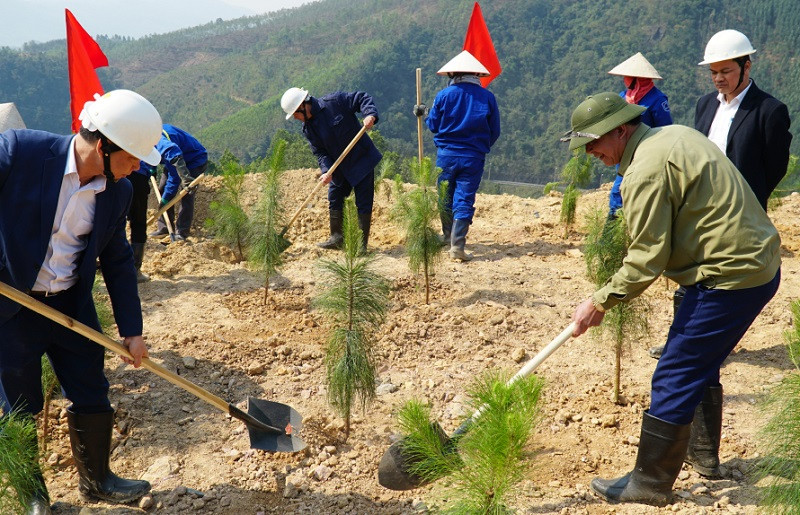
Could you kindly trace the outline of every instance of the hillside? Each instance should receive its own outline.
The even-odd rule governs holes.
[[[241,403],[249,396],[290,404],[305,417],[301,435],[310,446],[299,454],[270,454],[250,449],[245,426],[148,372],[127,367],[110,355],[107,360],[111,399],[118,411],[112,466],[121,475],[147,477],[154,485],[148,510],[84,502],[78,497],[63,408],[54,410],[46,476],[57,514],[112,513],[206,513],[409,514],[423,512],[443,495],[444,481],[413,492],[390,492],[377,485],[376,473],[379,459],[398,434],[392,412],[408,398],[429,401],[434,417],[451,432],[465,414],[465,390],[475,376],[490,370],[516,371],[569,323],[575,305],[592,291],[581,254],[582,233],[574,231],[566,239],[558,222],[560,197],[524,198],[478,194],[476,219],[467,244],[477,259],[465,264],[445,262],[434,277],[431,305],[425,305],[419,281],[408,272],[400,235],[387,219],[389,204],[383,191],[378,191],[371,246],[378,256],[377,269],[392,282],[391,312],[379,335],[377,356],[382,394],[354,422],[350,439],[344,443],[342,423],[326,405],[323,352],[328,326],[310,303],[318,291],[318,257],[333,258],[338,254],[317,249],[314,244],[325,237],[327,204],[322,193],[287,235],[292,241],[282,273],[272,281],[272,301],[263,307],[262,277],[234,260],[232,252],[206,238],[200,225],[218,178],[200,186],[196,232],[187,242],[164,246],[150,239],[144,269],[154,279],[140,287],[147,339],[152,359],[232,403]],[[780,335],[791,325],[789,305],[800,290],[800,228],[800,196],[794,194],[770,214],[782,235],[783,285],[721,370],[726,394],[721,455],[726,477],[717,481],[704,480],[687,466],[677,480],[678,502],[663,509],[628,504],[609,506],[587,491],[592,477],[616,477],[633,466],[642,410],[648,406],[649,380],[655,365],[646,350],[664,339],[671,317],[673,287],[660,279],[649,290],[651,335],[629,347],[623,360],[623,405],[610,402],[613,355],[612,345],[589,334],[567,342],[536,371],[546,382],[541,415],[528,457],[531,468],[511,503],[518,514],[761,513],[757,500],[762,485],[752,483],[752,469],[760,454],[756,432],[764,421],[757,407],[763,393],[793,369]],[[312,187],[312,170],[287,172],[288,203],[295,207]],[[606,204],[608,184],[579,198],[579,216],[591,206]],[[248,175],[248,198],[254,199],[258,188]]]
[[[319,95],[335,89],[362,89],[373,94],[381,113],[380,132],[386,139],[386,148],[410,157],[416,154],[416,122],[410,111],[415,99],[414,69],[423,68],[423,96],[429,103],[446,82],[434,72],[460,50],[473,2],[462,0],[323,0],[294,9],[132,40],[111,36],[97,38],[109,57],[112,67],[99,71],[105,88],[122,87],[136,89],[152,100],[166,119],[199,135],[217,159],[226,148],[247,161],[265,155],[276,130],[298,131],[298,124],[284,121],[277,101],[288,86],[300,85]],[[748,34],[757,49],[752,76],[760,86],[785,102],[794,118],[800,109],[800,64],[794,56],[800,43],[800,12],[790,0],[757,0],[731,3],[718,0],[630,0],[491,0],[481,5],[505,72],[489,87],[496,93],[501,110],[503,133],[486,164],[495,179],[543,183],[553,180],[568,156],[556,139],[567,127],[571,110],[587,93],[621,89],[621,81],[605,72],[637,51],[642,51],[666,79],[659,85],[668,94],[675,121],[692,125],[695,99],[711,90],[707,70],[698,66],[706,40],[717,30],[734,27]],[[68,131],[68,101],[63,41],[27,46],[22,53],[0,49],[0,69],[4,70],[0,99],[16,102],[28,126],[61,132]],[[795,154],[800,153],[800,137],[791,145]],[[430,135],[426,135],[427,153],[434,151]]]

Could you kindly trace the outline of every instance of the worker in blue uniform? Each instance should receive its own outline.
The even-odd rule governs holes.
[[[436,73],[450,77],[449,85],[437,94],[426,120],[427,125],[434,135],[434,142],[437,148],[437,166],[442,170],[438,178],[438,184],[447,181],[446,197],[442,203],[441,219],[444,243],[450,242],[450,258],[461,261],[469,261],[473,256],[465,252],[466,237],[475,212],[474,203],[484,169],[485,157],[500,135],[500,121],[498,107],[494,95],[482,86],[479,77],[489,75],[488,70],[465,49],[445,65]]]
[[[647,108],[641,115],[641,122],[654,128],[673,124],[667,96],[654,85],[654,79],[662,79],[655,68],[641,53],[637,53],[621,63],[607,73],[623,77],[625,88],[620,94],[628,103],[637,105]],[[623,176],[617,174],[610,193],[609,202],[609,218],[614,218],[617,210],[622,207],[622,197],[620,191]]]
[[[77,135],[63,136],[32,130],[10,130],[0,133],[0,281],[22,291],[63,314],[100,331],[92,293],[98,258],[120,335],[133,360],[124,356],[123,360],[138,367],[149,352],[142,336],[142,316],[131,249],[125,235],[125,220],[133,189],[125,177],[138,167],[141,159],[154,164],[160,159],[155,147],[163,123],[156,109],[147,100],[130,90],[115,90],[86,103],[81,114],[82,127]],[[149,482],[123,479],[112,473],[109,467],[114,411],[108,398],[109,384],[104,372],[104,348],[26,307],[0,296],[0,407],[6,415],[13,409],[32,416],[42,410],[41,358],[46,354],[70,403],[66,411],[72,451],[78,473],[78,486],[82,495],[112,502],[132,502],[150,490]],[[27,513],[50,514],[49,498],[43,476],[37,473],[38,488],[27,508]]]
[[[162,195],[161,206],[165,205],[182,189],[187,187],[196,178],[207,170],[208,157],[206,149],[196,138],[186,131],[169,124],[163,124],[162,137],[156,147],[161,154],[165,172],[159,182],[159,189]],[[182,240],[190,235],[194,212],[194,206],[197,187],[193,187],[180,201],[180,207],[175,225],[176,232],[175,239]],[[157,229],[151,236],[160,236],[165,235],[169,232],[163,219],[159,217]],[[170,208],[167,212],[170,221],[174,220],[174,208]]]
[[[282,97],[281,106],[286,114],[286,119],[293,118],[303,122],[302,130],[318,162],[323,180],[326,173],[363,126],[369,131],[378,121],[378,111],[371,96],[364,92],[336,92],[317,98],[310,95],[307,90],[294,87],[287,90]],[[383,157],[369,136],[363,135],[351,150],[331,176],[326,179],[329,185],[328,195],[330,224],[330,238],[317,245],[325,249],[340,249],[343,242],[343,215],[344,199],[354,191],[360,229],[363,233],[362,249],[366,250],[370,232],[374,193],[374,169]],[[364,117],[361,123],[355,115],[359,113]]]

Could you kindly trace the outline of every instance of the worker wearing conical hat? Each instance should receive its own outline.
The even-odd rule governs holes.
[[[437,94],[425,123],[433,133],[437,151],[436,166],[442,169],[437,183],[447,182],[447,191],[443,204],[445,208],[442,214],[443,244],[450,244],[450,258],[460,261],[469,261],[473,256],[465,252],[466,237],[475,212],[474,203],[484,169],[485,157],[500,134],[499,110],[494,95],[482,86],[479,77],[490,75],[485,66],[465,50],[452,59],[436,73],[450,77],[449,85]]]
[[[655,86],[654,80],[662,78],[654,67],[641,53],[638,52],[618,65],[608,72],[611,75],[622,76],[626,89],[619,93],[628,103],[646,107],[641,122],[651,127],[658,127],[672,124],[673,122],[670,111],[667,96]],[[622,208],[622,198],[620,192],[620,186],[623,179],[621,175],[617,175],[611,190],[609,201],[609,216],[613,217],[618,209]]]

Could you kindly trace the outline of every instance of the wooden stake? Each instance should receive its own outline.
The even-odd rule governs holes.
[[[422,116],[417,116],[418,142],[418,159],[420,164],[422,163],[423,155],[423,123]],[[422,102],[422,89],[421,68],[416,68],[416,101],[419,106]]]

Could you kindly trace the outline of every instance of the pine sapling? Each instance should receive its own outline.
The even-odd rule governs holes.
[[[561,184],[565,185],[561,208],[560,221],[564,223],[565,229],[564,237],[566,238],[569,234],[570,230],[574,223],[577,206],[577,200],[580,194],[579,189],[585,187],[591,182],[592,176],[592,163],[590,157],[586,154],[582,152],[576,151],[573,156],[562,169],[560,182],[547,183],[543,193],[546,194],[553,188]]]
[[[42,447],[43,453],[47,451],[48,438],[49,432],[49,426],[50,402],[60,389],[60,384],[47,356],[42,356],[41,360],[42,374],[41,380],[42,384],[43,401],[42,424]]]
[[[220,161],[220,167],[222,171],[222,186],[217,194],[216,199],[210,203],[211,218],[206,221],[206,225],[222,243],[235,247],[238,251],[238,259],[243,261],[248,238],[249,219],[243,207],[242,197],[245,175],[245,170],[236,158],[226,150]]]
[[[388,284],[382,277],[373,271],[374,255],[362,252],[362,235],[354,202],[351,196],[345,202],[343,230],[343,260],[321,260],[321,265],[327,277],[322,292],[314,302],[330,319],[333,329],[329,337],[325,360],[329,403],[345,421],[345,441],[349,436],[352,407],[359,402],[363,411],[375,396],[376,367],[374,359],[375,332],[384,321],[387,309],[389,291]]]
[[[257,207],[250,231],[249,261],[265,273],[265,282],[263,304],[267,304],[269,288],[269,279],[279,268],[282,264],[282,253],[287,247],[285,240],[280,234],[283,226],[284,210],[281,202],[282,198],[280,180],[283,169],[284,153],[287,145],[285,140],[279,140],[274,143],[272,152],[267,168],[263,173],[263,194]]]
[[[769,392],[762,406],[767,422],[759,434],[765,456],[759,464],[758,473],[759,479],[764,479],[767,485],[763,491],[763,503],[767,512],[800,515],[800,317],[800,300],[795,300],[790,307],[794,318],[792,328],[784,333],[790,358],[795,368],[793,372],[785,376],[779,384]]]
[[[29,414],[16,411],[11,411],[0,418],[0,513],[25,513],[29,502],[40,487],[40,479],[39,455],[36,443],[37,436],[35,422]]]
[[[432,228],[439,220],[439,193],[435,185],[436,177],[436,169],[430,159],[426,157],[420,163],[416,160],[410,161],[412,176],[417,186],[406,192],[401,187],[396,190],[396,202],[392,212],[392,218],[405,230],[406,244],[406,252],[409,258],[409,266],[413,273],[423,273],[425,284],[425,303],[429,304],[430,294],[430,277],[435,267],[441,261],[442,249],[437,229]]]
[[[584,255],[589,279],[599,288],[605,284],[622,266],[630,241],[622,210],[617,211],[617,217],[609,220],[601,209],[593,209],[588,214],[586,220],[586,229],[587,233],[584,246]],[[613,402],[620,403],[621,360],[624,345],[649,332],[647,317],[650,305],[640,296],[629,302],[623,302],[607,311],[599,329],[602,333],[611,335],[615,350],[615,362],[613,394]]]
[[[508,376],[495,373],[476,380],[469,392],[471,408],[481,410],[480,416],[470,422],[468,430],[460,436],[452,439],[443,438],[436,424],[430,422],[429,409],[417,401],[410,401],[401,408],[398,416],[404,435],[403,455],[406,459],[410,474],[430,480],[450,476],[451,483],[446,494],[449,501],[443,512],[462,514],[493,514],[510,513],[508,503],[515,486],[525,477],[528,465],[525,461],[526,449],[538,419],[538,409],[543,383],[536,375],[522,378],[508,386]]]

